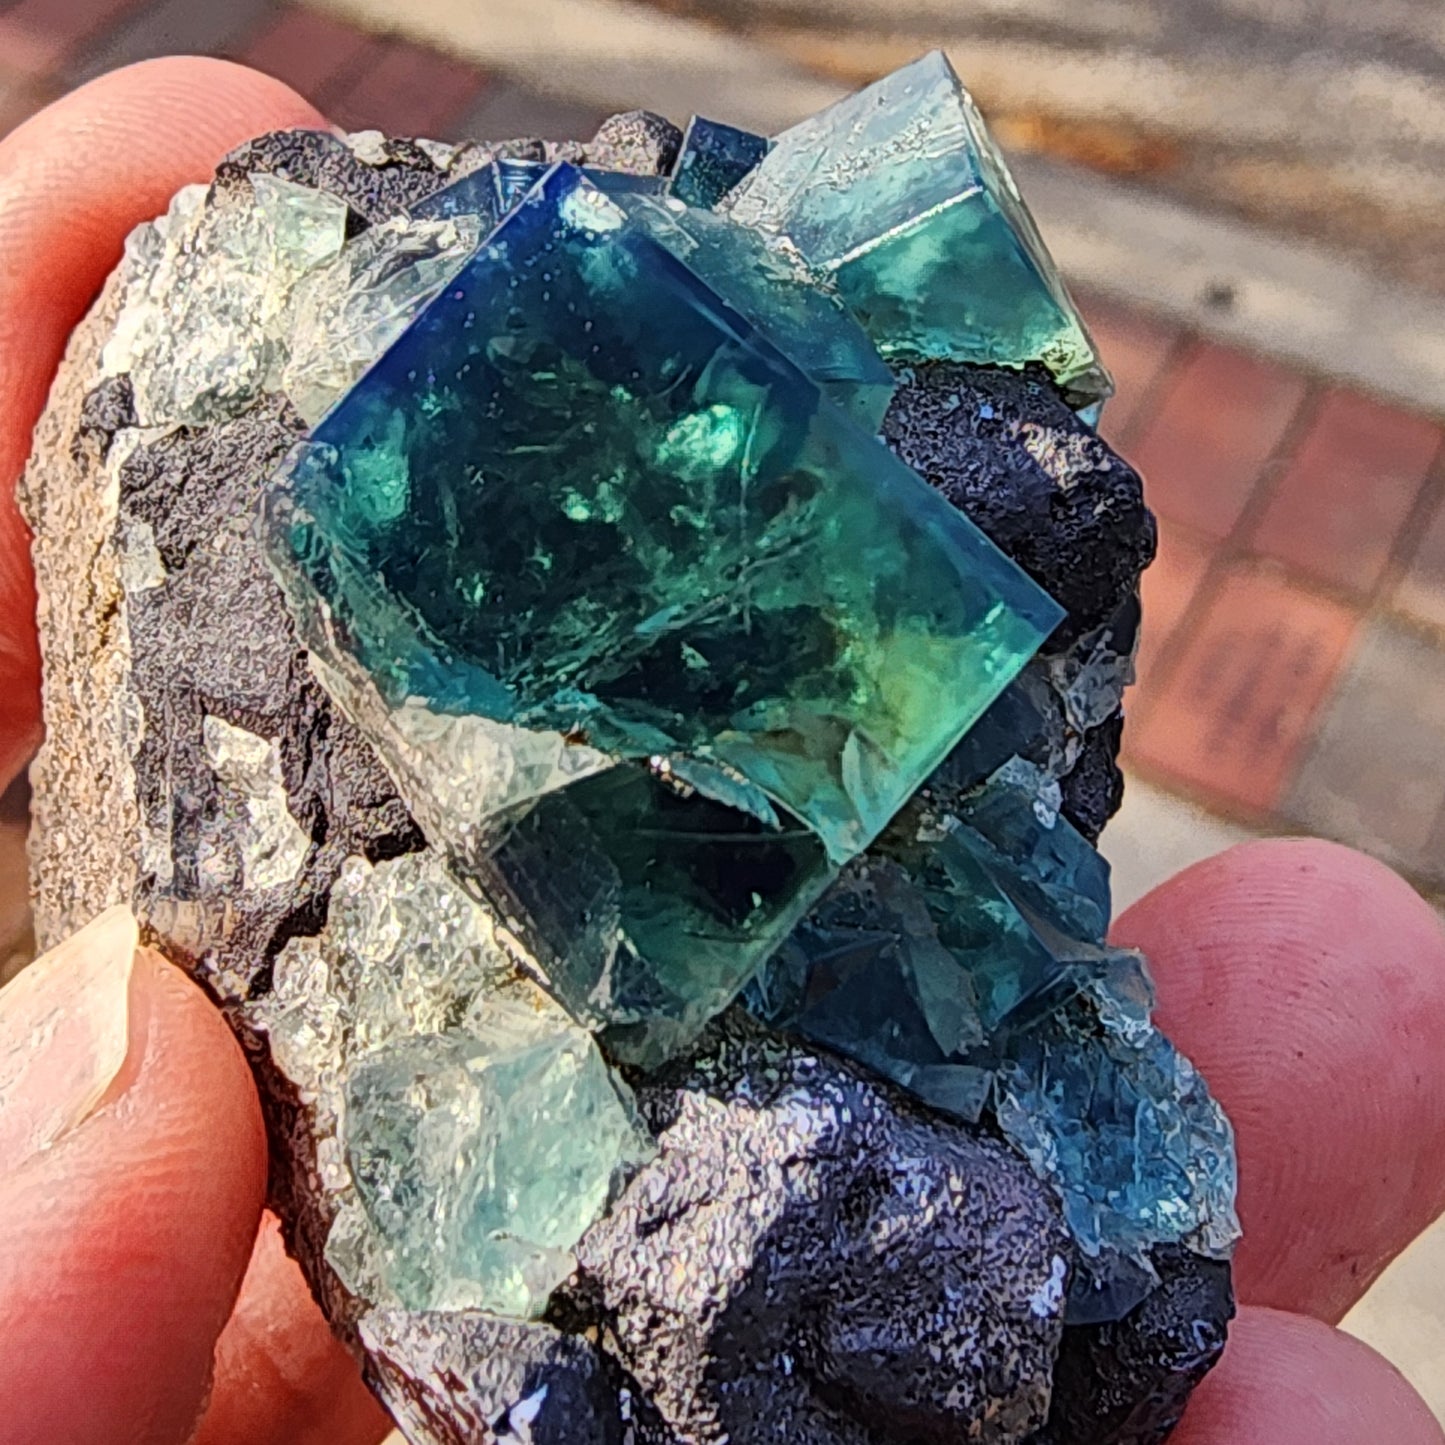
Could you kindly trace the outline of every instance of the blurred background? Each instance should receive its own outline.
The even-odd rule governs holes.
[[[0,132],[86,77],[131,60],[177,51],[225,54],[276,74],[310,96],[341,125],[436,137],[589,136],[603,115],[644,104],[682,122],[693,112],[773,131],[934,46],[946,48],[985,111],[1120,384],[1101,430],[1143,470],[1161,525],[1161,556],[1145,580],[1146,628],[1125,746],[1130,785],[1123,813],[1106,838],[1121,906],[1183,865],[1251,835],[1307,832],[1349,841],[1396,866],[1445,912],[1445,4],[1426,0],[792,0],[0,0]],[[1393,1267],[1346,1323],[1396,1361],[1445,1419],[1445,1229],[1437,1228]],[[0,802],[0,957],[25,957],[22,792]]]

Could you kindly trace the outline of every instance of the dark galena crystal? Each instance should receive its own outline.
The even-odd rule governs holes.
[[[1082,419],[1108,395],[1108,378],[973,104],[941,56],[930,56],[772,141],[699,118],[684,133],[641,111],[614,119],[588,146],[467,148],[291,136],[253,143],[132,243],[118,321],[72,452],[110,470],[120,499],[113,546],[132,661],[122,718],[143,857],[115,884],[157,941],[204,976],[256,1056],[280,1156],[276,1205],[327,1309],[414,1440],[859,1445],[965,1439],[1056,1445],[1160,1441],[1223,1344],[1235,1219],[1233,1136],[1198,1074],[1155,1028],[1145,960],[1109,946],[1109,869],[1092,845],[1118,800],[1117,743],[1154,528],[1136,476]],[[47,501],[31,504],[46,557]]]

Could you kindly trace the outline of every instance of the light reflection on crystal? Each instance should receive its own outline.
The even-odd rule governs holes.
[[[780,135],[763,161],[723,205],[736,222],[787,237],[808,260],[831,278],[887,357],[898,360],[937,359],[1009,365],[1041,360],[1079,406],[1101,400],[1113,389],[1006,166],[968,94],[943,55],[936,51]]]

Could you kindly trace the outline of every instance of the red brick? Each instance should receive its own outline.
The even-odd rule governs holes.
[[[1304,399],[1307,385],[1301,376],[1281,366],[1207,342],[1195,342],[1168,380],[1159,407],[1143,422],[1130,458],[1145,476],[1148,500],[1161,515],[1190,527],[1210,538],[1223,539],[1232,532]]]
[[[282,80],[324,110],[333,94],[340,94],[374,47],[371,37],[353,27],[311,11],[294,9],[282,12],[237,54],[238,60]]]
[[[1101,432],[1114,446],[1127,447],[1142,420],[1142,406],[1182,339],[1181,330],[1113,303],[1086,297],[1080,305],[1101,357],[1116,381],[1116,395],[1106,404]]]
[[[475,101],[487,83],[485,75],[474,67],[401,40],[379,42],[347,91],[329,104],[329,112],[336,123],[348,129],[377,128],[392,134],[431,137],[444,136]]]
[[[0,64],[11,70],[39,79],[50,79],[78,49],[142,4],[147,0],[19,0],[0,13]]]
[[[1304,749],[1350,649],[1359,618],[1352,609],[1302,590],[1262,570],[1239,566],[1227,574],[1199,614],[1183,629],[1182,644],[1160,689],[1141,699],[1125,739],[1130,759],[1143,770],[1214,801],[1262,815],[1274,813],[1301,760]]]
[[[1135,697],[1147,702],[1162,681],[1164,671],[1172,657],[1171,642],[1192,605],[1196,603],[1212,556],[1208,546],[1182,529],[1167,523],[1161,525],[1158,556],[1142,578],[1143,620],[1137,662],[1138,690]]]
[[[1395,593],[1394,604],[1398,609],[1445,633],[1445,496],[1441,496],[1435,507],[1433,517],[1427,525],[1415,548],[1407,570]]]
[[[1437,424],[1425,418],[1342,388],[1328,392],[1302,444],[1284,471],[1250,541],[1254,551],[1279,560],[1330,587],[1366,596],[1374,590],[1389,562],[1402,529],[1439,454],[1443,434]]]

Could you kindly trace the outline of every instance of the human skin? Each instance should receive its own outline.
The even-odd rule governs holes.
[[[1222,1363],[1200,1388],[1174,1441],[1188,1445],[1445,1445],[1445,1432],[1388,1362],[1333,1327],[1383,1269],[1445,1206],[1445,934],[1433,912],[1387,868],[1343,848],[1314,841],[1266,841],[1233,849],[1176,877],[1118,919],[1115,940],[1147,951],[1158,984],[1160,1023],[1199,1066],[1237,1126],[1244,1236],[1234,1271],[1241,1307]],[[155,954],[138,954],[125,987],[124,1064],[96,1108],[38,1153],[6,1125],[36,1106],[34,1077],[0,1096],[0,1432],[16,1445],[372,1445],[389,1427],[329,1331],[263,1208],[266,1145],[257,1097],[237,1044],[198,988]],[[274,80],[223,62],[172,58],[117,71],[64,98],[0,142],[0,480],[0,785],[21,767],[39,739],[39,666],[27,534],[10,498],[66,339],[116,262],[128,229],[161,211],[181,184],[205,179],[226,150],[266,129],[326,124],[305,101]],[[0,990],[0,1069],[30,1048],[31,1021]],[[80,968],[65,966],[43,978],[47,1004],[63,1015],[79,1003]]]

